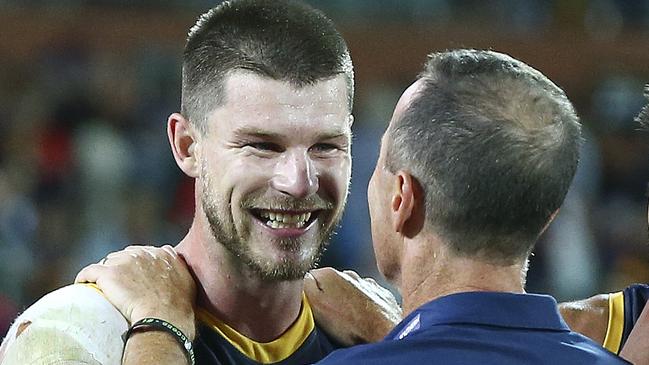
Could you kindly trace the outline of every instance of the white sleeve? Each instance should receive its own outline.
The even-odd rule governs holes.
[[[58,364],[63,365],[83,364],[120,365],[123,348],[121,336],[128,328],[128,323],[115,307],[97,290],[87,285],[77,285],[68,286],[47,294],[18,317],[11,327],[0,348],[0,365]]]

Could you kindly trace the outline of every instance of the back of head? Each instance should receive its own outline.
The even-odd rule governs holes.
[[[285,0],[234,0],[225,2],[202,15],[190,30],[183,56],[182,111],[183,115],[204,128],[204,120],[209,112],[224,102],[223,85],[224,78],[231,72],[238,70],[251,71],[265,77],[290,83],[296,87],[308,85],[343,74],[347,78],[350,110],[353,97],[353,71],[350,57],[345,41],[328,18],[319,11],[297,1]]]
[[[455,253],[500,265],[513,264],[527,257],[541,232],[564,199],[577,167],[580,139],[580,124],[573,108],[563,91],[539,72],[519,61],[501,53],[473,50],[455,50],[430,55],[421,77],[425,83],[401,117],[390,126],[386,164],[391,171],[406,170],[418,180],[425,193],[426,225],[440,236]]]

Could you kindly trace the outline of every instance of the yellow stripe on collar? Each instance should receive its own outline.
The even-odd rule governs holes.
[[[609,310],[607,332],[603,344],[604,347],[615,354],[619,354],[624,326],[624,297],[623,292],[617,292],[615,293],[609,294]]]
[[[263,364],[269,364],[278,362],[284,360],[297,351],[308,337],[315,327],[315,323],[309,302],[303,292],[302,299],[302,304],[299,316],[293,324],[278,338],[270,342],[264,343],[257,342],[248,338],[215,317],[202,308],[196,310],[197,319],[218,333],[242,353],[251,359]]]

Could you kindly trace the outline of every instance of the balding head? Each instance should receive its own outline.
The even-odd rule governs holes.
[[[541,232],[564,199],[577,167],[580,138],[580,124],[573,108],[562,90],[536,70],[506,55],[490,51],[459,50],[431,54],[418,83],[422,84],[399,117],[393,120],[386,137],[387,149],[386,165],[391,171],[404,170],[410,172],[425,189],[426,224],[443,238],[456,253],[502,264],[510,264],[528,255]]]

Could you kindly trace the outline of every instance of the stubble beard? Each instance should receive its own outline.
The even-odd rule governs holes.
[[[340,221],[342,214],[330,218],[331,223],[327,224],[325,219],[319,218],[318,226],[317,247],[306,259],[297,261],[284,258],[279,262],[255,254],[250,246],[250,227],[253,222],[244,223],[243,232],[237,232],[229,204],[222,201],[218,202],[213,195],[212,185],[208,176],[203,174],[203,185],[201,201],[202,207],[208,221],[214,239],[224,247],[236,261],[263,281],[272,282],[301,280],[308,271],[316,266],[325,250],[329,240],[333,234]],[[283,251],[294,252],[301,249],[305,243],[303,239],[297,238],[285,238],[273,243]],[[246,209],[239,207],[242,211]]]

